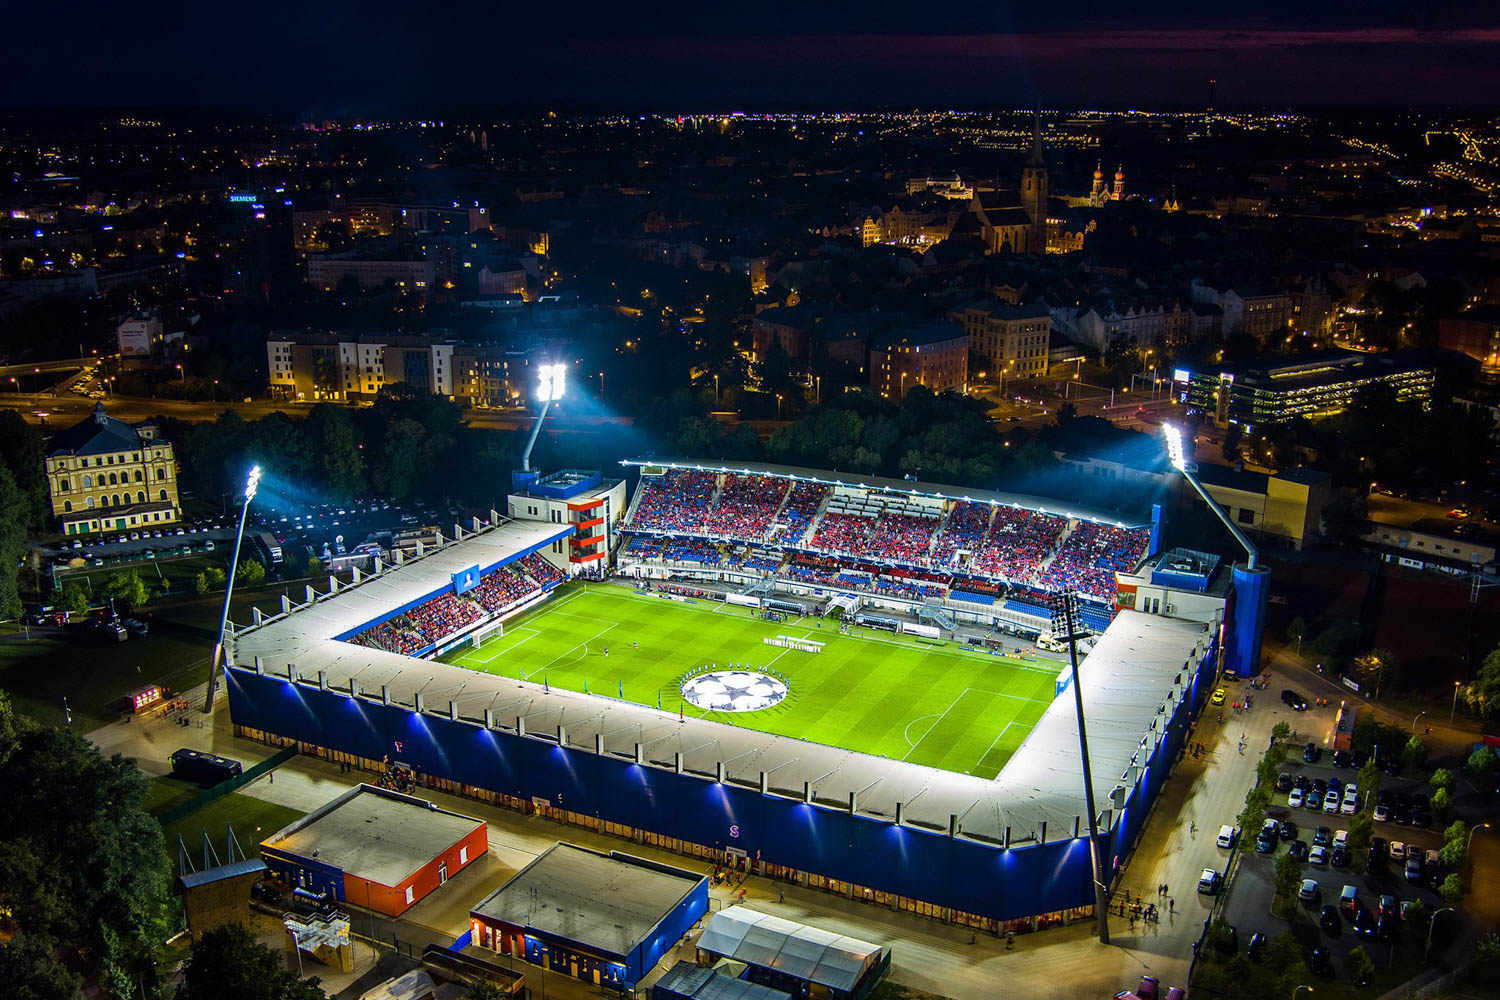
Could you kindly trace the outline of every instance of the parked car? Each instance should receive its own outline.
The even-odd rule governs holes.
[[[1315,742],[1307,742],[1304,748],[1303,755],[1304,761],[1308,763],[1316,763],[1321,757],[1322,752]]]
[[[1387,852],[1391,861],[1405,861],[1406,848],[1404,843],[1400,841],[1391,841]]]
[[[1304,804],[1304,793],[1302,789],[1294,788],[1289,792],[1288,805],[1292,808],[1301,808]]]
[[[1290,842],[1297,839],[1299,832],[1297,825],[1294,821],[1289,819],[1281,821],[1280,828],[1280,836],[1283,841]]]
[[[130,634],[139,637],[148,635],[149,630],[148,622],[135,618],[124,618],[121,623]]]
[[[1337,936],[1342,931],[1342,920],[1336,906],[1329,904],[1324,904],[1320,912],[1320,928],[1329,935]]]
[[[1277,792],[1287,792],[1292,789],[1294,782],[1293,775],[1289,772],[1283,771],[1278,774],[1276,785]]]
[[[1324,947],[1314,947],[1308,961],[1308,967],[1310,971],[1319,974],[1326,975],[1332,972],[1329,952]]]
[[[1159,980],[1155,976],[1143,975],[1140,980],[1134,995],[1142,1000],[1155,1000],[1158,994]]]
[[[1323,812],[1328,815],[1339,815],[1341,810],[1341,801],[1339,796],[1332,788],[1324,799]]]
[[[1408,883],[1421,884],[1423,880],[1423,873],[1421,859],[1414,854],[1407,858],[1405,866],[1405,878]]]
[[[1215,706],[1221,706],[1225,704],[1227,697],[1225,689],[1222,687],[1215,689],[1211,697],[1211,704]]]
[[[1291,841],[1288,845],[1288,853],[1298,860],[1305,861],[1309,860],[1309,848],[1307,843],[1299,839]]]
[[[1344,912],[1352,916],[1359,905],[1357,886],[1347,884],[1342,887],[1340,895],[1339,908]]]
[[[1330,859],[1330,864],[1336,868],[1347,868],[1349,861],[1349,854],[1347,848],[1343,847],[1334,847],[1331,852]]]
[[[1299,899],[1304,902],[1317,902],[1321,896],[1319,884],[1316,880],[1310,879],[1304,879],[1301,883],[1299,891]]]
[[[1247,956],[1253,961],[1259,961],[1263,955],[1268,942],[1267,935],[1261,932],[1254,933],[1247,947]]]
[[[1231,825],[1224,825],[1220,827],[1216,841],[1217,846],[1221,848],[1232,848],[1238,831]]]
[[[1321,809],[1323,804],[1323,792],[1319,791],[1316,786],[1306,791],[1302,801],[1303,806],[1311,810],[1317,811]]]
[[[1219,887],[1221,876],[1215,869],[1203,869],[1198,884],[1198,893],[1208,895],[1215,895]]]
[[[1327,847],[1322,845],[1314,845],[1309,852],[1309,863],[1316,866],[1326,866],[1329,861],[1329,851]]]
[[[1315,827],[1313,843],[1316,846],[1329,846],[1332,842],[1333,836],[1332,831],[1328,826],[1319,826]]]
[[[1332,763],[1335,768],[1348,768],[1352,762],[1352,756],[1350,752],[1345,750],[1335,750],[1332,757]]]
[[[1284,689],[1281,693],[1281,701],[1295,711],[1306,711],[1308,704],[1306,698],[1296,691],[1289,689]]]

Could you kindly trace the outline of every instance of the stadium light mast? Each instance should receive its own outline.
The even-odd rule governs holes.
[[[1220,506],[1208,493],[1196,476],[1197,464],[1187,459],[1182,430],[1173,424],[1163,424],[1163,432],[1168,452],[1169,461],[1173,468],[1180,472],[1247,553],[1247,569],[1254,572],[1258,567],[1258,549],[1229,517]]]
[[[564,393],[567,368],[566,364],[556,363],[539,366],[539,395],[543,403],[541,412],[535,423],[522,456],[523,471],[532,471],[530,458],[542,425],[553,401],[561,399]]]
[[[224,646],[224,641],[230,604],[249,506],[257,492],[261,474],[260,466],[255,464],[249,472],[245,486],[233,553],[231,560],[216,641],[211,662],[203,712],[211,713],[216,690],[217,673]]]
[[[1094,884],[1098,939],[1101,944],[1109,945],[1108,912],[1108,886],[1103,854],[1099,844],[1100,833],[1092,780],[1076,644],[1079,636],[1077,598],[1073,592],[1065,590],[1058,593],[1053,600],[1054,639],[1057,625],[1061,624],[1065,628],[1070,657],[1071,676],[1078,730],[1086,809],[1088,813],[1091,877]]]

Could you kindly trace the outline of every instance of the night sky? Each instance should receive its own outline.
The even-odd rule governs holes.
[[[1215,76],[1218,107],[1491,106],[1500,94],[1500,2],[1292,2],[1273,0],[1228,9],[1206,2],[961,3],[954,0],[804,0],[515,3],[376,2],[123,3],[118,0],[12,4],[0,23],[12,41],[0,66],[0,104],[8,107],[130,105],[242,108],[308,116],[423,109],[633,108],[650,110],[1016,106],[1203,107]]]

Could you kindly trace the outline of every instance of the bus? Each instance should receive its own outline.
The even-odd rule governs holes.
[[[260,550],[271,566],[279,564],[284,560],[281,545],[270,532],[260,531],[253,536],[254,543]]]
[[[239,776],[242,772],[242,766],[240,762],[213,754],[188,748],[180,748],[171,755],[170,760],[174,776],[200,784],[211,785]]]

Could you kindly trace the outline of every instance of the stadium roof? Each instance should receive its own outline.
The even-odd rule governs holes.
[[[1071,701],[1056,699],[995,781],[757,731],[611,699],[582,694],[338,641],[334,638],[434,590],[454,570],[511,558],[558,535],[558,526],[531,522],[506,522],[414,562],[236,633],[231,640],[232,662],[244,669],[258,657],[264,670],[316,686],[321,672],[329,685],[378,702],[384,685],[393,702],[445,716],[452,710],[463,720],[482,726],[488,711],[497,730],[514,732],[523,718],[528,739],[555,740],[561,727],[567,749],[593,754],[599,736],[607,753],[633,762],[637,743],[647,763],[671,769],[679,752],[686,772],[713,781],[721,764],[727,781],[758,789],[764,771],[774,793],[801,798],[808,782],[815,802],[847,810],[853,793],[859,814],[893,822],[899,805],[904,823],[946,833],[955,815],[958,835],[994,843],[1025,840],[1047,823],[1049,840],[1072,835],[1074,819],[1086,816]],[[1161,723],[1158,709],[1181,692],[1183,666],[1205,654],[1210,640],[1209,626],[1122,610],[1081,668],[1098,808],[1107,809],[1111,790],[1128,779],[1133,758]]]
[[[625,459],[621,465],[764,475],[913,496],[995,503],[1126,527],[1144,526],[1150,518],[1134,521],[1122,520],[1118,513],[1035,496],[875,476],[764,463],[720,462],[686,459]]]
[[[262,842],[262,847],[302,858],[314,858],[353,876],[393,888],[485,823],[480,819],[441,809],[426,800],[369,785],[361,784],[285,827]]]
[[[471,913],[531,931],[600,949],[622,957],[631,953],[703,879],[701,875],[643,860],[618,852],[603,853],[559,841],[472,908]]]

